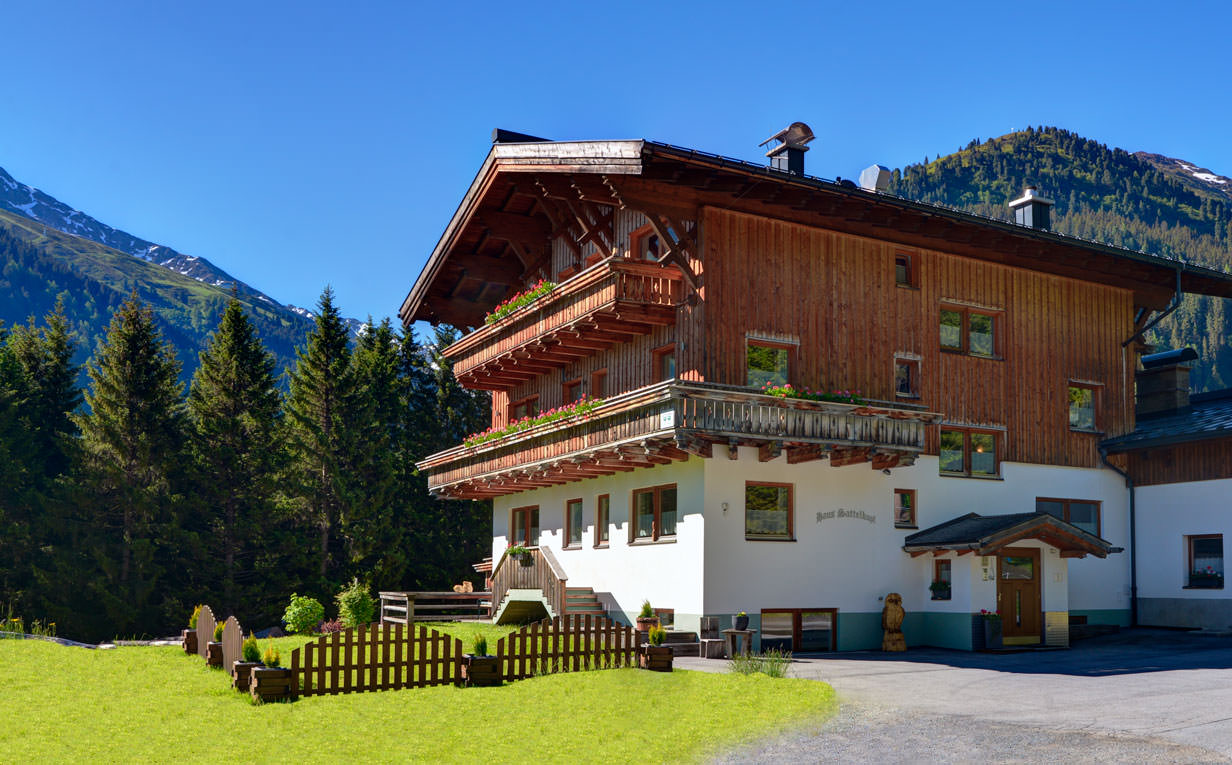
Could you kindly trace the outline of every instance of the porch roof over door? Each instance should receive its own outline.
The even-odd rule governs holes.
[[[970,513],[907,536],[902,549],[914,557],[931,552],[937,554],[952,551],[962,554],[994,555],[999,549],[1024,540],[1035,539],[1059,549],[1062,557],[1081,558],[1088,554],[1104,559],[1109,553],[1122,551],[1105,540],[1052,515],[1037,512],[982,516],[976,513]]]

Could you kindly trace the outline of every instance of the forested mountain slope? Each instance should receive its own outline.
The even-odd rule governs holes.
[[[1055,127],[1032,128],[985,141],[975,140],[956,153],[894,171],[890,191],[911,199],[952,206],[994,218],[1010,220],[1007,202],[1020,195],[1025,186],[1034,185],[1057,202],[1051,217],[1054,231],[1226,270],[1232,270],[1232,181],[1195,163],[1142,152],[1135,154],[1115,149]],[[1161,348],[1190,345],[1201,355],[1191,377],[1196,391],[1232,387],[1232,347],[1229,343],[1225,300],[1188,295],[1181,307],[1148,337]]]

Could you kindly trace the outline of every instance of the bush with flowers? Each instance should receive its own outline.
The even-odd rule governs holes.
[[[556,422],[575,417],[588,415],[605,402],[600,398],[589,398],[584,396],[577,401],[540,413],[515,420],[502,427],[492,427],[484,431],[470,435],[463,442],[465,447],[472,447],[532,428],[538,425]]]
[[[983,618],[987,620],[999,620],[1002,618],[999,609],[995,611],[990,611],[986,609],[981,609],[980,613]]]
[[[484,317],[485,324],[490,325],[500,320],[535,301],[539,298],[550,293],[559,285],[555,283],[541,279],[538,283],[523,291],[514,295],[499,304]]]
[[[798,389],[789,384],[773,385],[766,383],[761,388],[761,394],[785,398],[790,398],[814,401],[842,403],[860,405],[867,403],[861,396],[861,390],[847,390],[826,392],[818,390]]]

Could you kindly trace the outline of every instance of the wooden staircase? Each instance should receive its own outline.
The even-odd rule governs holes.
[[[606,615],[606,611],[595,594],[593,588],[587,587],[565,587],[565,594],[564,615],[579,614]]]

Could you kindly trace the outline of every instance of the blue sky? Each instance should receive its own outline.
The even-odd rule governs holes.
[[[811,175],[852,177],[873,161],[896,167],[1030,125],[1059,125],[1113,146],[1169,154],[1232,176],[1232,72],[1223,37],[1232,26],[1232,11],[1213,3],[720,3],[209,3],[49,2],[6,4],[0,84],[0,168],[107,223],[214,263],[282,301],[310,306],[328,282],[348,316],[393,316],[487,151],[490,131],[497,126],[557,139],[645,137],[760,162],[758,143],[793,120],[807,121],[818,135],[807,161]]]

